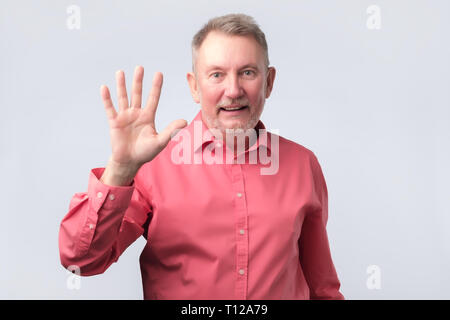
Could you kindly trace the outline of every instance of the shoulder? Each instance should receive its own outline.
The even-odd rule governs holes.
[[[273,140],[278,140],[280,155],[287,156],[290,158],[293,157],[297,158],[300,160],[311,162],[312,161],[318,161],[316,156],[314,152],[310,149],[299,143],[282,136],[275,133],[270,133],[271,139],[276,138]]]
[[[300,143],[294,141],[274,133],[270,133],[275,139],[271,141],[272,145],[278,138],[280,168],[284,168],[290,171],[294,175],[297,173],[302,176],[310,176],[314,180],[323,180],[323,172],[317,156],[314,151]]]

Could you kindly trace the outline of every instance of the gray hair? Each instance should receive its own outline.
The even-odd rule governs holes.
[[[259,27],[255,20],[250,16],[243,14],[229,14],[227,15],[221,16],[210,19],[194,36],[191,44],[192,48],[192,69],[195,73],[195,64],[197,52],[203,42],[211,31],[218,31],[230,35],[251,36],[259,43],[263,50],[266,67],[269,67],[268,48],[265,35]]]

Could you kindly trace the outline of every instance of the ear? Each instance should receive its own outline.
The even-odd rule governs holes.
[[[194,73],[190,72],[188,72],[187,75],[187,79],[193,99],[196,103],[200,103],[199,94],[196,78]]]
[[[270,95],[273,88],[273,84],[275,79],[276,73],[276,69],[273,67],[269,67],[267,72],[266,83],[266,99],[269,98]]]

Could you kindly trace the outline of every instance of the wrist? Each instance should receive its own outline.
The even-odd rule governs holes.
[[[108,185],[115,186],[129,186],[133,181],[140,167],[140,166],[133,164],[121,164],[116,162],[110,158],[106,166],[100,181]]]

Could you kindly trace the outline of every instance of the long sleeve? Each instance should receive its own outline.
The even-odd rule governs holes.
[[[313,201],[305,217],[303,224],[299,241],[299,256],[301,265],[310,290],[310,299],[327,299],[340,300],[345,298],[339,290],[340,284],[332,259],[326,228],[328,216],[328,195],[326,183],[320,165],[314,154],[311,158],[311,180]]]
[[[151,206],[139,190],[138,177],[137,175],[131,186],[109,186],[102,183],[99,179],[103,173],[104,168],[95,168],[90,172],[87,192],[76,193],[71,199],[68,212],[61,222],[59,232],[59,247],[61,264],[66,268],[70,266],[78,266],[81,276],[88,276],[103,273],[112,263],[116,262],[125,249],[143,234],[145,227],[151,220]]]

